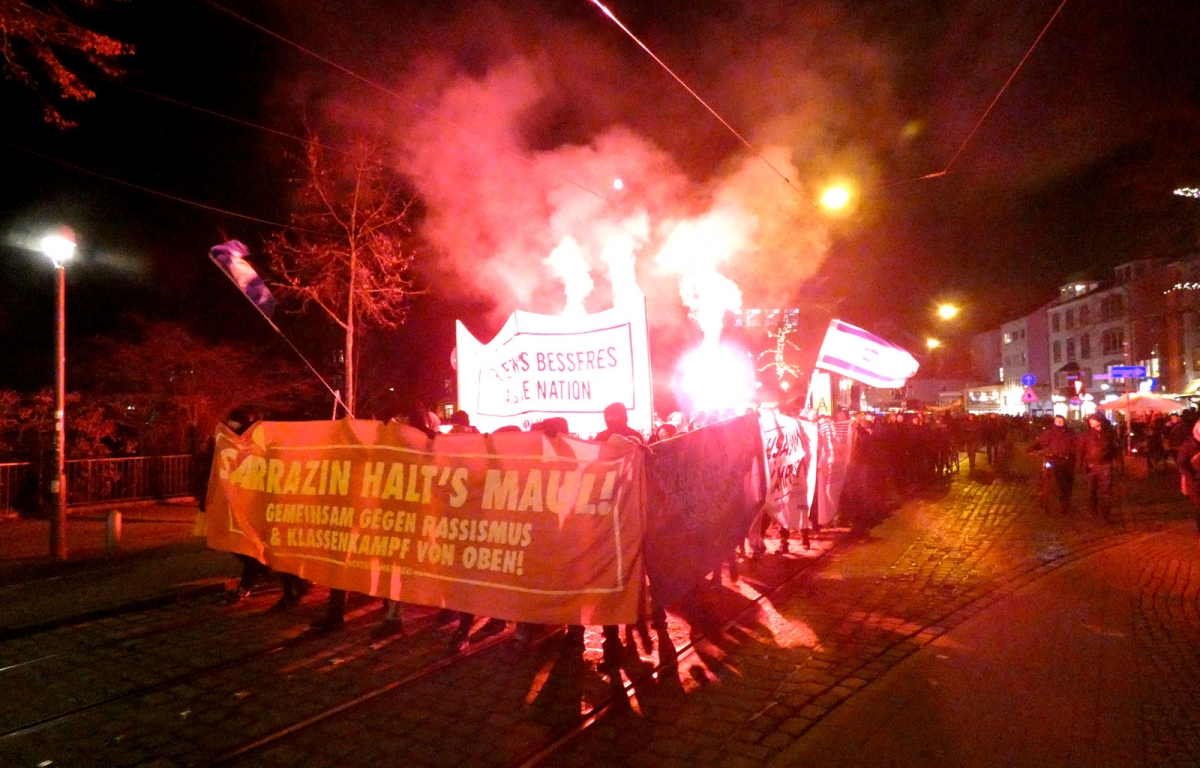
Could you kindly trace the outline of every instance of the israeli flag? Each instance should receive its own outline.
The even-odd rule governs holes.
[[[918,361],[906,351],[862,329],[836,319],[831,322],[819,352],[816,368],[839,374],[873,387],[882,388],[899,388],[918,371]]]
[[[209,256],[230,278],[242,292],[267,318],[271,317],[275,307],[275,300],[264,282],[254,269],[245,259],[249,252],[246,246],[237,240],[232,240],[210,248]]]

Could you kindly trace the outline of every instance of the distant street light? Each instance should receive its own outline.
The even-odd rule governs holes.
[[[938,348],[942,345],[941,341],[935,338],[928,338],[926,341],[926,345],[928,349],[933,350]]]
[[[959,308],[955,305],[947,303],[943,303],[938,306],[937,313],[940,318],[944,320],[949,320],[954,318],[960,312]]]
[[[65,559],[67,554],[66,523],[67,489],[65,471],[66,436],[65,417],[65,262],[73,256],[76,245],[74,232],[64,225],[41,239],[40,251],[51,260],[57,272],[57,332],[56,353],[57,365],[55,423],[55,441],[56,469],[54,478],[51,482],[51,491],[55,496],[55,510],[50,527],[50,556],[56,559]]]
[[[1185,187],[1174,190],[1175,195],[1194,198],[1200,198],[1200,189]]]

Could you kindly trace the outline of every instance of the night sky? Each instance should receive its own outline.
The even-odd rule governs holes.
[[[166,3],[132,0],[89,19],[96,27],[138,48],[120,85],[91,77],[97,100],[64,110],[78,125],[66,132],[44,125],[36,102],[12,82],[0,85],[0,150],[6,183],[0,194],[0,387],[38,387],[52,383],[53,275],[44,258],[21,247],[46,227],[65,221],[78,233],[82,257],[68,271],[69,342],[119,329],[123,312],[179,320],[212,336],[280,344],[206,257],[208,247],[234,236],[257,250],[272,226],[156,196],[19,150],[14,145],[132,184],[250,217],[279,223],[287,218],[295,141],[145,95],[144,90],[293,135],[311,128],[333,143],[365,134],[385,145],[415,188],[423,213],[414,242],[423,294],[414,298],[410,322],[396,333],[373,336],[369,350],[379,374],[426,397],[436,397],[447,377],[455,318],[486,338],[513,308],[558,312],[563,290],[541,261],[566,232],[589,244],[595,222],[644,222],[637,259],[639,282],[648,294],[659,362],[696,340],[671,278],[655,270],[651,256],[680,221],[698,221],[733,204],[753,214],[753,235],[720,269],[740,286],[745,306],[839,302],[844,320],[923,334],[939,299],[961,302],[958,338],[1018,316],[1051,298],[1058,283],[1138,257],[1196,253],[1200,202],[1171,195],[1178,186],[1200,186],[1200,4],[1069,1],[979,129],[963,143],[1056,9],[1059,0],[934,2],[611,2],[612,11],[788,179],[785,183],[588,1],[502,4],[227,0],[222,5],[350,69],[370,84],[317,60],[200,0]],[[339,346],[337,331],[319,318],[284,315],[280,324],[314,360]],[[847,179],[858,192],[852,213],[832,220],[814,209],[812,199],[830,179]],[[589,308],[604,308],[603,272],[593,263],[599,286]],[[614,176],[630,180],[620,200],[610,192]]]

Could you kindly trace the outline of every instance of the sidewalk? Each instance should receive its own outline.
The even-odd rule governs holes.
[[[209,550],[203,541],[191,533],[197,509],[192,499],[164,502],[129,502],[70,511],[66,523],[68,558],[64,561],[49,560],[49,521],[10,517],[0,520],[0,638],[15,637],[37,630],[123,611],[140,609],[190,596],[224,590],[241,568],[230,554]],[[108,552],[106,542],[109,511],[116,511],[121,515],[120,535],[115,550]]]
[[[925,646],[823,719],[772,765],[869,766],[1117,766],[1194,764],[1198,720],[1193,702],[1200,682],[1195,663],[1196,617],[1179,616],[1196,603],[1200,554],[1194,524],[1176,521],[1163,530],[1136,536],[1126,544],[1105,549],[1037,579]]]

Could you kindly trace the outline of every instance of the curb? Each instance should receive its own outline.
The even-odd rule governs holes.
[[[107,618],[163,607],[175,603],[185,602],[227,592],[236,579],[229,579],[213,583],[180,588],[156,596],[135,600],[119,605],[87,611],[40,622],[12,627],[0,627],[0,642],[23,638],[53,630]]]

